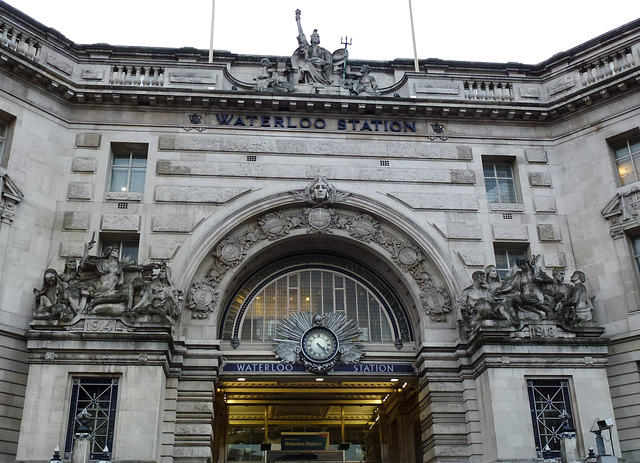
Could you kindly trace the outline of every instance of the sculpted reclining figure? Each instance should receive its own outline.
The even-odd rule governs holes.
[[[74,258],[68,258],[65,263],[65,270],[60,276],[55,269],[47,269],[44,274],[42,288],[34,290],[36,305],[34,313],[34,319],[68,322],[78,314],[88,314],[112,317],[122,317],[137,321],[156,321],[174,323],[180,315],[180,307],[182,292],[170,282],[170,269],[164,262],[144,265],[138,265],[119,258],[120,250],[117,246],[107,247],[101,255],[93,256],[88,253],[96,243],[93,239],[85,246],[84,254],[78,266]]]
[[[457,301],[463,323],[468,330],[474,329],[484,320],[505,320],[511,325],[521,328],[524,321],[539,320],[553,320],[565,326],[572,326],[593,320],[592,313],[593,308],[592,303],[593,297],[588,296],[585,284],[586,276],[582,271],[575,271],[571,278],[572,285],[564,283],[565,270],[558,268],[553,270],[553,279],[538,266],[539,256],[534,256],[532,263],[524,259],[518,259],[505,280],[501,281],[495,266],[489,265],[484,272],[478,270],[472,274],[473,284],[463,291]]]

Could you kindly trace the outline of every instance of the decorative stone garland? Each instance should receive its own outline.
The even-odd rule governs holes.
[[[269,212],[260,217],[243,234],[228,237],[219,242],[213,253],[213,262],[202,281],[194,283],[188,293],[186,307],[192,311],[192,319],[206,319],[215,310],[219,299],[219,283],[227,271],[240,265],[246,257],[247,251],[257,243],[264,240],[275,241],[285,237],[294,229],[306,229],[307,233],[329,234],[334,230],[345,230],[351,237],[364,243],[375,243],[382,247],[398,267],[413,278],[419,287],[421,306],[433,322],[447,322],[447,315],[451,310],[451,299],[446,289],[437,285],[429,274],[422,251],[412,243],[403,241],[393,234],[380,228],[380,223],[368,214],[360,213],[338,212],[325,206],[345,199],[350,194],[339,192],[322,178],[316,178],[303,190],[290,191],[296,198],[313,205],[299,210],[277,211]]]

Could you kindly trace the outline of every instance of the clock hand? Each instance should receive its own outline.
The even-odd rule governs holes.
[[[329,350],[321,345],[321,344],[317,342],[316,344],[324,353],[328,353]]]

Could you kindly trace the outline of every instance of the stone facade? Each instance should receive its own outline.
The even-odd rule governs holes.
[[[638,388],[640,279],[637,262],[640,231],[637,183],[624,181],[613,151],[640,134],[640,21],[635,21],[537,65],[420,61],[420,73],[409,60],[364,62],[316,47],[314,35],[304,36],[298,13],[298,48],[292,57],[268,58],[217,53],[210,65],[204,51],[76,44],[0,2],[0,120],[6,137],[1,161],[0,238],[0,463],[49,461],[56,445],[65,446],[74,432],[72,389],[84,379],[118,380],[110,447],[93,460],[176,463],[233,462],[228,430],[261,425],[264,412],[276,416],[280,392],[288,403],[326,404],[322,421],[295,410],[286,419],[340,429],[340,404],[355,405],[345,412],[349,429],[377,429],[379,437],[366,436],[367,462],[542,462],[531,417],[533,388],[547,381],[563,383],[582,460],[596,440],[590,430],[596,418],[614,418],[612,445],[628,461],[640,461],[640,392]],[[380,302],[380,314],[390,330],[375,342],[372,323],[341,339],[341,325],[313,319],[320,339],[336,348],[329,366],[318,368],[302,339],[307,331],[287,334],[300,351],[279,347],[277,359],[272,338],[256,340],[248,328],[249,303],[273,280],[295,268],[334,272]],[[543,302],[541,313],[524,316],[506,312],[540,305],[525,296],[521,272],[511,259],[498,286],[489,291],[484,267],[500,263],[501,256],[526,259]],[[509,178],[513,196],[507,199],[490,184]],[[362,342],[362,356],[352,357],[346,347],[356,334]],[[561,266],[572,283],[552,279]],[[236,403],[248,406],[245,412],[233,411]]]

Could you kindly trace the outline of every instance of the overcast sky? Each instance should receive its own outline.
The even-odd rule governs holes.
[[[640,17],[640,0],[612,0],[605,2],[565,0],[496,0],[485,2],[466,0],[412,0],[418,53],[418,58],[497,62],[514,61],[529,64],[535,64]],[[409,0],[215,0],[214,49],[243,54],[290,56],[297,46],[296,8],[302,9],[302,25],[307,37],[317,28],[323,46],[331,51],[342,48],[341,37],[347,36],[353,41],[349,48],[351,59],[390,60],[396,58],[413,58],[409,9]],[[44,24],[57,30],[76,43],[106,43],[117,45],[209,48],[212,0],[105,0],[7,0],[10,4]]]

